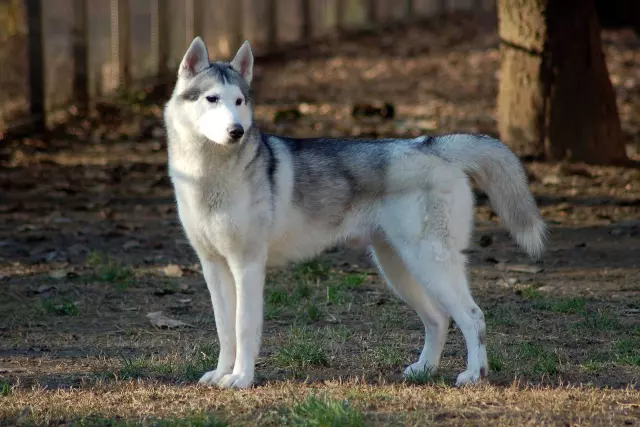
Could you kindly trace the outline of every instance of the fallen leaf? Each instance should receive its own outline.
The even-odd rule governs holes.
[[[54,279],[63,279],[67,277],[69,273],[68,271],[64,270],[54,270],[49,273],[49,276]]]
[[[124,250],[128,250],[140,247],[141,245],[139,244],[141,243],[136,240],[132,240],[123,244],[123,248]]]
[[[165,329],[171,329],[181,327],[192,327],[192,325],[186,323],[179,320],[169,318],[161,311],[149,313],[148,312],[147,316],[152,324],[157,327]]]
[[[38,294],[46,293],[57,289],[55,286],[51,285],[41,285],[36,291],[35,293]]]
[[[541,267],[526,265],[520,264],[516,264],[510,265],[503,263],[498,263],[496,266],[497,269],[501,271],[514,272],[521,273],[534,274],[542,272],[544,269]]]
[[[165,275],[171,277],[182,277],[183,275],[183,271],[180,266],[179,266],[175,264],[171,264],[166,266],[163,270]]]

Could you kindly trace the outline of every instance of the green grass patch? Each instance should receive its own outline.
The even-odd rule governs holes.
[[[558,371],[559,360],[556,353],[547,349],[539,344],[530,342],[521,342],[514,345],[494,345],[489,349],[487,354],[490,371],[522,375],[533,377],[538,377],[544,375],[555,375]]]
[[[180,369],[180,374],[182,378],[188,381],[196,381],[206,372],[214,369],[217,365],[218,353],[219,351],[217,347],[211,344],[203,344],[195,347],[188,353]]]
[[[51,298],[46,298],[41,301],[41,306],[44,312],[51,315],[64,316],[75,316],[79,315],[79,311],[75,303],[72,299],[68,298],[50,297]]]
[[[489,370],[495,372],[501,372],[505,366],[506,363],[504,359],[498,352],[488,349],[487,355]]]
[[[553,375],[557,373],[557,368],[558,360],[556,355],[537,344],[529,342],[522,342],[518,347],[516,357],[521,360],[532,362],[531,372],[535,375],[539,375],[544,374]]]
[[[330,398],[325,396],[310,395],[305,399],[293,405],[290,412],[288,423],[295,426],[332,427],[355,427],[364,425],[363,416],[361,412],[349,406],[349,402]]]
[[[180,380],[190,382],[196,381],[206,372],[216,368],[218,349],[212,345],[198,345],[186,353],[180,354],[174,354],[163,357],[120,357],[120,366],[113,372],[100,374],[102,377],[113,378],[120,380],[125,380],[141,378],[151,378],[157,376],[168,376]]]
[[[363,284],[367,277],[367,273],[348,273],[343,277],[342,282],[343,286],[349,289],[355,289],[359,288]]]
[[[416,385],[420,385],[435,384],[443,386],[447,385],[445,377],[429,370],[425,370],[418,372],[413,372],[405,377],[405,382],[409,384]]]
[[[487,310],[485,317],[487,325],[492,326],[496,326],[513,327],[518,325],[517,319],[515,311],[507,308],[501,307],[497,307],[491,310]]]
[[[296,372],[311,366],[328,366],[328,359],[320,339],[305,328],[295,328],[290,331],[289,336],[286,341],[279,349],[275,357],[275,361],[278,366]]]
[[[10,383],[7,381],[2,380],[4,381],[0,381],[0,396],[6,396],[4,397],[11,395],[12,391],[12,387]]]
[[[376,365],[380,367],[388,368],[400,366],[406,362],[406,358],[404,353],[398,345],[394,345],[389,343],[385,343],[379,347],[374,349],[373,354],[373,360]]]
[[[614,346],[615,350],[615,362],[626,365],[640,366],[640,339],[634,338],[636,339],[624,339],[616,341]]]
[[[537,299],[534,304],[537,309],[566,314],[582,314],[586,313],[586,300],[583,298],[571,298],[569,299]]]
[[[519,292],[522,298],[532,301],[539,300],[543,299],[542,295],[535,286],[529,286],[520,289]]]
[[[580,364],[580,368],[585,372],[590,374],[597,373],[603,370],[605,366],[603,362],[595,360],[591,360]]]
[[[87,257],[84,263],[94,271],[90,276],[90,279],[100,282],[103,282],[115,284],[118,288],[125,289],[133,285],[134,283],[134,275],[132,269],[116,261],[110,257],[101,254],[97,252],[91,252]]]
[[[294,278],[297,282],[310,283],[315,283],[319,281],[324,280],[328,277],[330,270],[330,266],[325,262],[317,259],[294,265],[291,269]]]
[[[595,330],[599,331],[620,329],[621,325],[617,318],[614,315],[607,311],[586,311],[583,315],[582,321],[577,324],[577,327],[583,329]]]
[[[322,316],[322,312],[320,308],[319,308],[315,305],[311,304],[313,305],[309,305],[306,309],[306,319],[311,322],[315,322],[319,320]]]

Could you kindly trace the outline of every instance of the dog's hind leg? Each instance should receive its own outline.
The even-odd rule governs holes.
[[[422,239],[418,240],[407,238],[403,238],[398,234],[391,237],[391,243],[405,263],[408,269],[425,290],[454,320],[464,335],[468,352],[467,361],[467,369],[458,376],[456,384],[460,385],[476,383],[485,376],[488,370],[486,351],[486,328],[482,311],[473,300],[467,281],[464,255],[457,249],[448,244],[446,239],[441,237],[436,233],[429,233]]]
[[[219,257],[213,260],[204,257],[200,257],[203,273],[211,296],[220,348],[217,366],[215,370],[205,373],[199,380],[200,384],[218,385],[224,376],[230,374],[233,370],[236,351],[235,323],[236,319],[236,293],[234,279],[225,260]]]
[[[449,317],[436,302],[431,299],[422,286],[411,276],[404,263],[390,244],[381,236],[375,236],[371,250],[373,258],[386,280],[389,287],[403,300],[416,311],[424,324],[425,334],[425,342],[418,361],[407,367],[404,372],[405,377],[422,372],[434,373],[438,366],[446,339],[450,321]]]

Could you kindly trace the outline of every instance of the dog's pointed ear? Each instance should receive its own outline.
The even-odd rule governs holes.
[[[209,62],[208,50],[204,42],[200,37],[196,37],[190,45],[181,63],[178,73],[179,77],[183,77],[188,78],[193,77],[205,69],[209,67],[210,63]]]
[[[245,80],[250,85],[253,75],[253,64],[254,60],[252,51],[249,42],[245,41],[236,54],[234,58],[230,63],[233,69],[239,73]]]

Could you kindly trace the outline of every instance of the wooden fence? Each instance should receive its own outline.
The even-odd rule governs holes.
[[[379,27],[427,17],[454,10],[484,11],[493,10],[495,0],[0,0],[0,137],[9,130],[39,130],[72,112],[77,114],[89,110],[96,101],[122,90],[170,81],[186,48],[195,35],[201,35],[209,46],[211,57],[228,58],[245,38],[250,40],[256,55],[265,55],[292,43],[305,42],[342,31]]]

